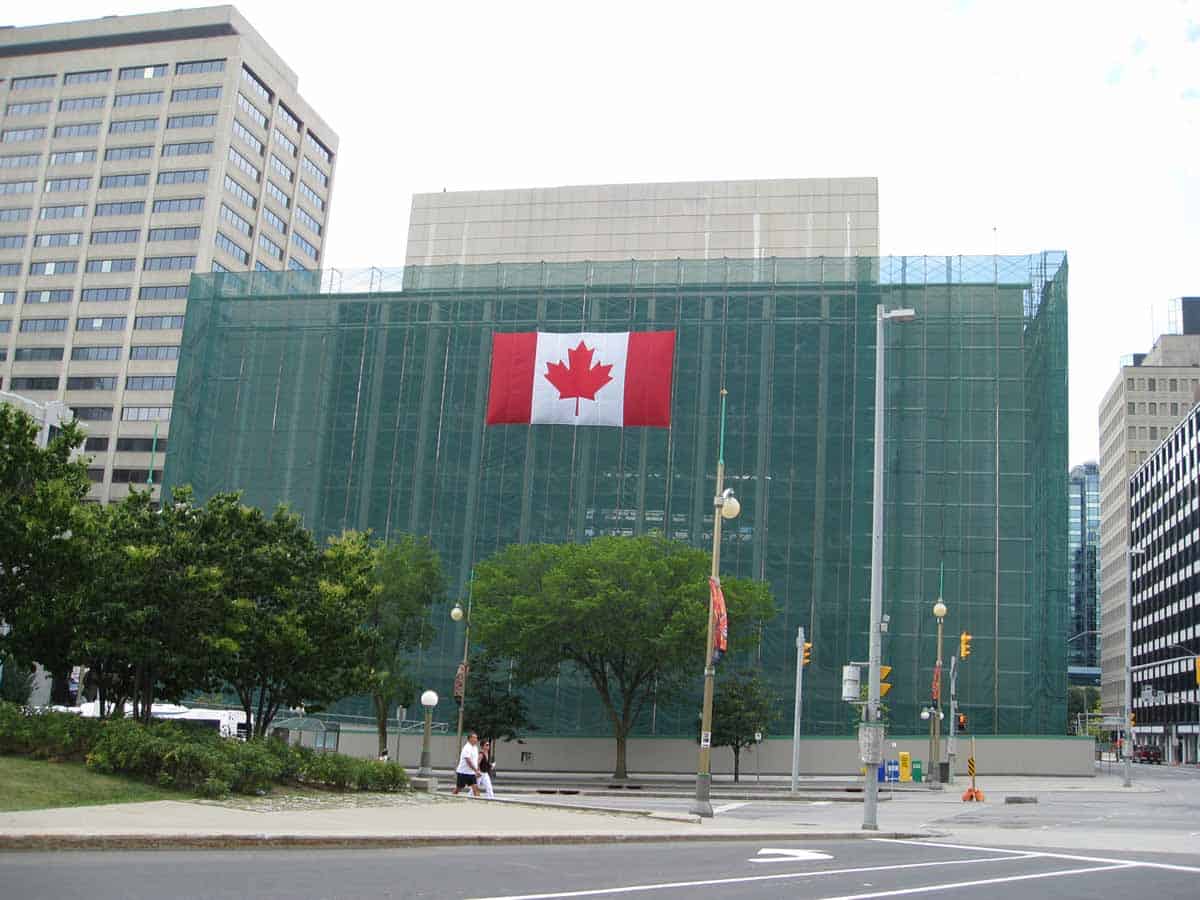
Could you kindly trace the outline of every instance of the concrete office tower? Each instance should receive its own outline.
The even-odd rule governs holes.
[[[406,258],[407,266],[493,263],[736,258],[740,259],[879,256],[878,182],[876,178],[818,178],[742,181],[658,183],[430,193],[413,195]]]
[[[1101,666],[1102,707],[1106,715],[1121,715],[1124,709],[1125,631],[1128,604],[1127,563],[1129,512],[1127,488],[1129,478],[1191,409],[1200,383],[1200,297],[1183,297],[1171,302],[1171,328],[1178,333],[1160,335],[1149,354],[1136,354],[1126,359],[1100,407],[1100,485],[1101,545],[1100,552]]]
[[[1067,657],[1069,684],[1098,686],[1100,677],[1099,653],[1098,558],[1099,528],[1099,465],[1095,462],[1089,462],[1071,468],[1068,485],[1068,566]]]
[[[94,500],[122,497],[132,484],[158,483],[167,437],[190,273],[319,268],[336,163],[337,136],[298,94],[298,78],[234,8],[227,6],[0,30],[0,345],[3,388],[42,403],[63,399],[87,426]]]

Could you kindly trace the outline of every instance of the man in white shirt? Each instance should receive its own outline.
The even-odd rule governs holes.
[[[480,772],[479,763],[478,735],[473,732],[468,735],[467,742],[463,745],[456,769],[456,786],[452,792],[456,796],[463,787],[470,787],[474,796],[479,798],[479,791],[477,782]]]

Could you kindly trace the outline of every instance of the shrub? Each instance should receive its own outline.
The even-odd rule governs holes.
[[[28,754],[37,758],[56,758],[81,759],[85,757],[104,725],[100,720],[84,718],[71,713],[27,711],[13,703],[0,703],[0,752]]]

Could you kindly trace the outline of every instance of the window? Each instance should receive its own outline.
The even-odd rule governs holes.
[[[291,200],[286,192],[269,179],[266,180],[266,190],[269,195],[282,205],[285,209],[290,208]]]
[[[114,98],[114,107],[125,107],[143,105],[156,105],[162,102],[164,95],[162,91],[150,91],[146,92],[142,92],[122,94],[117,94]]]
[[[92,70],[90,71],[67,73],[64,77],[64,85],[71,85],[93,83],[101,83],[110,82],[111,70]]]
[[[155,118],[148,118],[114,121],[110,123],[109,134],[115,134],[135,133],[158,130],[158,120],[156,116]]]
[[[215,113],[203,113],[168,117],[166,125],[167,129],[184,128],[193,128],[210,127],[214,125],[217,117]]]
[[[253,194],[230,176],[226,175],[224,181],[224,185],[227,190],[243,203],[253,210],[257,207],[257,202]]]
[[[1127,402],[1127,414],[1132,415],[1136,413],[1136,404],[1133,402]]]
[[[0,222],[19,222],[29,220],[32,209],[27,207],[23,208],[9,207],[7,208],[0,208]]]
[[[10,320],[0,320],[0,333],[9,333],[11,329],[11,324],[12,324]]]
[[[167,66],[163,64],[141,67],[126,67],[119,70],[119,80],[143,79],[150,79],[167,76]]]
[[[126,390],[174,390],[175,384],[175,375],[140,375],[136,376],[127,376]]]
[[[21,103],[11,103],[6,105],[6,115],[10,116],[35,115],[49,112],[50,108],[50,100],[41,101]]]
[[[117,441],[116,448],[118,452],[153,452],[164,453],[167,448],[168,442],[167,437],[119,437]]]
[[[54,131],[54,138],[61,138],[88,137],[99,135],[100,123],[94,122],[92,123],[80,123],[57,126]]]
[[[19,330],[24,333],[62,332],[66,330],[67,322],[67,318],[26,318],[21,321]]]
[[[81,293],[81,302],[109,302],[126,301],[130,299],[131,289],[127,287],[110,287],[108,288],[84,288]]]
[[[250,90],[265,102],[269,104],[272,98],[272,94],[262,81],[261,81],[247,68],[243,65],[242,74],[243,82],[248,86]]]
[[[324,200],[307,184],[302,179],[299,183],[299,193],[320,211],[324,213],[326,205]]]
[[[34,246],[41,248],[45,247],[78,246],[81,242],[82,232],[71,232],[69,233],[47,233],[35,235]]]
[[[13,305],[16,301],[16,291],[7,290],[5,291],[0,291],[0,306],[7,305]]]
[[[42,376],[40,377],[12,377],[10,381],[10,388],[14,391],[57,391],[60,379],[56,376]]]
[[[265,205],[262,210],[262,215],[265,221],[272,227],[279,232],[286,235],[288,230],[285,221],[267,207]]]
[[[222,265],[217,261],[213,260],[211,267],[211,271],[215,273],[227,273],[232,271],[226,267]]]
[[[216,246],[240,261],[244,265],[248,264],[250,254],[236,243],[219,231],[215,235],[214,242]]]
[[[113,412],[112,407],[94,406],[81,406],[79,407],[71,407],[74,413],[76,418],[82,421],[111,421]],[[101,469],[101,478],[103,473]]]
[[[1173,416],[1179,416],[1179,404],[1176,402],[1172,402],[1170,405],[1170,414]]]
[[[149,159],[153,154],[153,147],[149,146],[138,146],[136,147],[128,147],[110,148],[105,151],[104,161],[116,161],[142,159]],[[164,147],[164,155],[168,155],[166,152],[166,147]]]
[[[309,214],[303,208],[297,207],[296,212],[296,218],[307,228],[315,234],[319,236],[323,233],[323,226],[313,217]]]
[[[332,152],[327,149],[323,143],[319,140],[310,132],[306,132],[305,137],[305,142],[306,146],[315,152],[319,158],[328,165],[332,165]]]
[[[1173,392],[1178,390],[1178,379],[1169,379],[1169,390]]]
[[[314,245],[305,239],[297,232],[293,230],[292,235],[292,241],[304,252],[314,260],[318,260],[318,250]]]
[[[178,198],[155,200],[152,209],[153,213],[172,213],[196,211],[203,208],[204,197],[193,197],[191,198]]]
[[[116,389],[116,376],[68,376],[66,390],[93,390],[110,391]]]
[[[136,316],[134,323],[134,330],[161,330],[182,329],[184,322],[184,315],[163,315],[159,316]]]
[[[152,472],[148,469],[113,468],[110,482],[114,484],[127,483],[137,484],[144,483],[159,483],[161,479],[162,469],[156,469]]]
[[[211,154],[213,149],[213,141],[198,141],[194,142],[170,143],[163,145],[162,156],[166,157]]]
[[[85,439],[84,448],[84,452],[106,452],[109,445],[109,437],[89,437]]]
[[[258,245],[271,256],[279,260],[283,260],[283,249],[260,232],[258,239]]]
[[[26,291],[24,301],[26,304],[35,303],[68,303],[72,301],[73,291],[69,289],[57,289],[53,290],[30,290]]]
[[[1158,428],[1152,425],[1149,429],[1149,436],[1150,440],[1157,441],[1158,439]]]
[[[189,74],[195,74],[219,72],[224,71],[226,59],[212,59],[214,60],[194,61],[176,63],[176,75]]]
[[[23,90],[29,90],[51,88],[55,86],[57,82],[57,75],[42,75],[40,76],[32,76],[20,77],[11,79],[10,88],[12,91]]]
[[[270,159],[270,165],[272,169],[290,183],[295,180],[295,176],[294,171],[280,160],[275,154],[271,154]]]
[[[148,184],[148,173],[137,173],[114,175],[106,175],[101,177],[99,185],[100,189],[109,189],[143,187]]]
[[[0,156],[0,168],[16,168],[35,167],[40,163],[41,154],[34,154],[21,154]]]
[[[86,206],[81,204],[79,205],[70,205],[42,207],[39,212],[39,220],[50,220],[70,218],[81,218],[85,216],[86,212]]]
[[[119,360],[121,355],[121,346],[77,346],[72,349],[71,357],[72,361],[112,361]]]
[[[231,146],[229,149],[229,158],[237,168],[252,178],[256,182],[261,180],[261,171],[246,158]]]
[[[1149,415],[1158,415],[1157,403],[1150,402],[1148,411]]]
[[[94,217],[99,217],[119,215],[138,215],[144,213],[145,201],[139,200],[135,201],[124,201],[97,203],[94,212]]]
[[[193,102],[214,99],[218,99],[221,95],[221,87],[218,85],[211,86],[173,90],[171,96],[171,102]]]
[[[254,266],[254,271],[259,271],[268,272],[275,271],[268,266],[260,260],[256,260]]]
[[[32,127],[34,128],[14,129],[7,129],[0,133],[0,143],[10,143],[43,140],[47,133],[46,127]]]
[[[1156,389],[1156,379],[1150,377],[1147,381],[1147,390],[1153,393]]]
[[[90,239],[91,244],[109,244],[136,243],[140,238],[140,229],[119,229],[113,230],[92,231]]]
[[[236,229],[248,237],[252,235],[253,229],[250,222],[235,212],[228,206],[222,202],[219,213],[220,218],[230,224]]]
[[[0,263],[0,276],[5,277],[12,277],[19,276],[21,272],[21,264],[17,262]]]
[[[24,247],[25,239],[25,235],[0,235],[0,249],[18,249]]]
[[[260,111],[246,96],[239,91],[237,98],[237,105],[243,111],[254,121],[261,127],[265,129],[267,125],[267,116]]]
[[[85,266],[85,272],[92,273],[128,272],[134,271],[135,263],[134,258],[117,258],[115,259],[89,259]]]
[[[276,126],[272,131],[272,141],[283,149],[290,155],[294,157],[298,154],[297,144],[284,135]]]
[[[157,183],[161,185],[168,184],[183,184],[206,183],[209,169],[188,169],[186,170],[175,170],[163,171],[158,174]]]
[[[121,421],[170,421],[171,406],[135,407],[126,406],[122,410]]]
[[[196,257],[192,255],[182,255],[178,256],[146,257],[143,264],[143,270],[149,271],[180,270],[190,271],[194,266]]]
[[[159,300],[186,299],[188,295],[188,285],[170,285],[144,286],[139,289],[139,300]]]
[[[81,317],[77,319],[76,331],[122,331],[126,328],[126,316],[110,316],[108,317]]]
[[[167,227],[151,228],[148,233],[148,241],[195,240],[199,238],[200,226],[177,226],[175,227]]]
[[[51,154],[49,160],[49,166],[78,165],[94,162],[98,153],[93,149],[79,151],[57,152]]]
[[[30,275],[54,275],[74,273],[77,269],[77,261],[73,260],[57,260],[53,261],[39,261],[31,263],[29,271]]]
[[[62,192],[85,191],[90,188],[91,177],[78,177],[76,178],[61,178],[47,179],[44,184],[44,192]]]
[[[14,194],[33,193],[36,185],[36,181],[15,181],[13,182],[0,182],[0,194]]]
[[[130,350],[130,360],[145,360],[162,361],[179,359],[179,345],[133,345]]]
[[[287,265],[287,269],[293,271],[309,271],[309,268],[289,255]]]
[[[232,129],[235,135],[251,148],[259,155],[264,155],[264,144],[256,137],[238,120],[234,119],[232,125]]]
[[[93,96],[89,97],[69,98],[61,100],[59,104],[59,111],[64,112],[97,109],[103,108],[107,99],[103,96]]]
[[[283,103],[279,103],[277,107],[277,119],[282,121],[293,130],[299,133],[301,129],[301,122]]]
[[[31,347],[27,348],[17,348],[13,360],[19,362],[26,361],[59,361],[63,359],[64,351],[63,347]]]

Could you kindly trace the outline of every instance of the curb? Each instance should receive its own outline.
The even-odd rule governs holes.
[[[671,834],[604,834],[480,835],[365,835],[327,836],[272,834],[238,835],[60,835],[52,834],[0,835],[0,852],[33,851],[181,849],[359,849],[363,850],[444,846],[571,845],[643,843],[866,840],[871,839],[931,839],[939,836],[933,833],[852,831],[848,832],[786,832]]]

